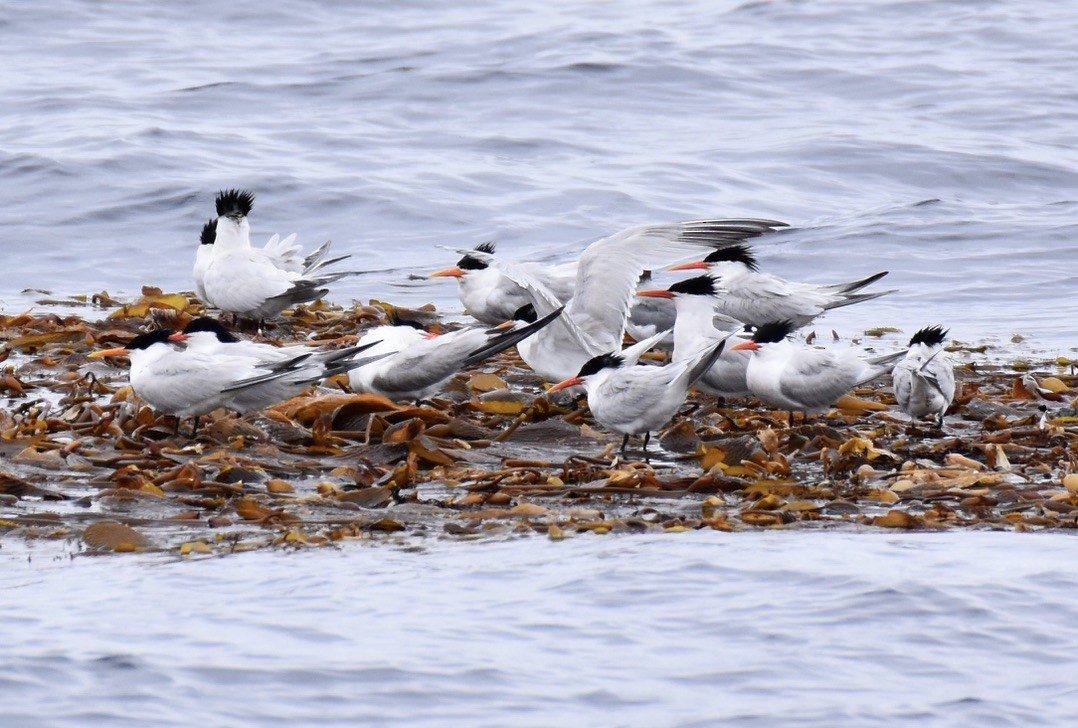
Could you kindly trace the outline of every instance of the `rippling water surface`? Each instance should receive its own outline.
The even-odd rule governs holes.
[[[1078,230],[1078,105],[1073,92],[1078,12],[1053,0],[1013,2],[752,2],[490,3],[380,2],[343,7],[331,2],[121,3],[52,0],[9,7],[0,22],[7,71],[0,80],[0,212],[9,272],[0,288],[5,309],[26,305],[22,289],[135,291],[145,283],[188,289],[196,238],[218,188],[244,185],[259,194],[252,222],[256,239],[295,231],[310,245],[329,237],[371,274],[336,284],[333,299],[380,297],[459,310],[451,282],[406,280],[454,258],[433,244],[463,245],[492,238],[517,257],[557,257],[631,224],[710,216],[766,216],[790,222],[799,229],[759,243],[768,271],[830,283],[889,268],[896,295],[828,317],[827,325],[851,334],[867,325],[892,324],[909,331],[938,319],[965,340],[1023,333],[1061,351],[1074,345],[1078,261],[1073,242]]]
[[[5,650],[0,659],[5,725],[219,725],[248,722],[264,725],[798,725],[1067,725],[1078,705],[1078,614],[1073,536],[976,533],[888,535],[824,532],[725,534],[705,531],[663,536],[617,537],[584,536],[560,543],[534,538],[497,543],[440,542],[415,552],[348,543],[340,552],[256,553],[196,562],[161,562],[160,557],[49,558],[54,549],[9,544],[0,582]]]
[[[832,314],[823,325],[849,334],[879,323],[911,330],[940,320],[963,340],[1032,336],[1048,355],[1070,351],[1078,305],[1078,104],[1074,92],[1078,12],[1060,2],[778,2],[462,3],[420,2],[126,3],[53,0],[7,6],[0,18],[5,71],[0,78],[0,205],[5,250],[0,305],[9,314],[41,297],[38,293],[135,292],[142,284],[187,289],[197,236],[220,187],[249,187],[259,195],[252,219],[256,240],[296,231],[311,246],[328,237],[368,274],[337,283],[331,300],[376,297],[458,311],[452,284],[408,279],[454,260],[435,244],[467,245],[491,237],[517,258],[558,258],[629,224],[713,216],[767,216],[796,226],[758,244],[766,270],[827,283],[887,269],[898,294]],[[3,725],[355,724],[875,725],[880,724],[1024,725],[1069,723],[1074,716],[1078,613],[1071,537],[957,533],[904,537],[803,531],[790,534],[723,534],[467,543],[433,541],[417,552],[349,545],[339,552],[259,554],[188,563],[164,563],[157,557],[52,559],[52,551],[5,542],[0,553]]]

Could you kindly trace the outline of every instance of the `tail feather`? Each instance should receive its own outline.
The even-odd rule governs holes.
[[[696,361],[689,360],[691,363],[679,378],[683,380],[686,388],[690,387],[706,373],[716,362],[724,350],[728,339],[739,332],[736,330],[725,335],[709,347],[698,354]]]
[[[908,348],[899,351],[872,357],[864,360],[866,365],[870,370],[868,374],[860,379],[855,386],[858,386],[872,380],[881,375],[890,371],[895,363],[903,359],[908,352]]]
[[[824,286],[824,290],[839,293],[852,293],[873,283],[888,275],[889,271],[882,271],[866,278],[860,280],[847,282]]]
[[[323,362],[324,366],[318,373],[306,379],[305,383],[313,383],[334,375],[345,372],[369,362],[374,361],[381,357],[368,357],[363,360],[356,360],[351,357],[382,342],[379,341],[342,349],[334,353],[334,357],[329,363]],[[312,356],[314,352],[307,352],[287,361],[274,365],[271,370],[265,374],[245,379],[234,383],[222,391],[227,393],[277,379],[294,373]]]
[[[831,303],[823,307],[828,310],[842,307],[874,299],[897,291],[897,289],[889,289],[882,291],[869,293],[853,294]]]

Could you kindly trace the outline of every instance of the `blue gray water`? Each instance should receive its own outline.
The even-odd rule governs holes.
[[[638,223],[715,216],[767,216],[802,228],[760,244],[767,270],[829,283],[887,269],[898,294],[826,320],[843,333],[885,323],[909,330],[940,320],[965,340],[1022,333],[1058,349],[1073,347],[1078,267],[1072,241],[1078,232],[1078,107],[1072,76],[1078,64],[1078,12],[1053,0],[884,2],[506,2],[375,2],[344,7],[330,2],[122,3],[53,0],[7,6],[0,18],[5,73],[0,78],[0,218],[8,256],[0,297],[6,310],[25,304],[21,290],[136,292],[147,282],[172,290],[188,288],[196,238],[218,188],[247,186],[259,194],[252,220],[256,240],[295,231],[309,245],[330,238],[370,274],[338,284],[331,295],[341,302],[374,297],[459,309],[451,282],[403,283],[408,276],[454,260],[434,244],[466,245],[492,238],[519,258],[562,257],[598,237]]]
[[[639,537],[585,535],[565,542],[531,539],[494,543],[440,542],[421,552],[350,544],[338,552],[254,553],[196,562],[161,561],[160,557],[49,558],[55,547],[37,544],[30,564],[21,544],[13,544],[0,576],[4,650],[0,660],[5,726],[374,725],[840,726],[1002,726],[1071,725],[1078,702],[1078,613],[1073,536],[987,533],[889,535],[825,532],[728,534],[706,531]]]
[[[1049,356],[1075,347],[1078,211],[1078,12],[1055,0],[879,2],[523,2],[219,3],[84,2],[8,3],[0,14],[0,215],[5,251],[0,306],[10,314],[50,291],[134,293],[144,284],[187,289],[197,236],[218,188],[249,187],[259,195],[252,221],[256,240],[295,231],[311,246],[329,238],[369,274],[337,284],[332,300],[375,298],[459,310],[451,283],[408,279],[454,260],[433,246],[493,239],[520,258],[561,258],[595,238],[638,223],[715,216],[773,216],[798,228],[759,243],[765,269],[799,279],[831,282],[887,269],[898,294],[829,316],[824,325],[847,334],[884,323],[910,330],[939,320],[963,340],[996,339],[1013,355],[1012,333],[1034,338]],[[161,557],[54,558],[49,547],[0,543],[0,681],[5,725],[279,724],[606,725],[1061,725],[1074,718],[1078,641],[1071,537],[956,533],[894,537],[857,533],[721,534],[710,531],[676,536],[462,543],[434,541],[419,553],[357,545],[305,554],[257,554],[190,563],[162,562]]]

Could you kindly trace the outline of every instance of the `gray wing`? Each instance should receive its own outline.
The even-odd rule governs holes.
[[[803,355],[791,360],[790,364],[783,370],[779,388],[782,395],[801,404],[808,410],[826,408],[855,384],[855,378],[851,378],[849,365],[828,352],[809,350]]]

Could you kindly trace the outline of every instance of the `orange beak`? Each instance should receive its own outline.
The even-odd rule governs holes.
[[[583,378],[579,377],[573,377],[556,384],[549,389],[548,393],[560,390],[583,383]]]
[[[493,327],[493,330],[503,331],[512,328],[516,324],[516,320],[508,320],[504,322]]]
[[[755,341],[749,340],[737,344],[731,347],[728,351],[749,350],[754,351],[760,348],[758,344]]]
[[[95,351],[90,353],[87,357],[94,358],[126,356],[130,351],[124,347],[117,347],[115,348]]]
[[[463,270],[458,267],[453,267],[434,272],[428,275],[427,278],[446,277],[452,277],[459,278],[463,276],[464,274]]]
[[[669,290],[663,289],[647,289],[645,290],[639,290],[636,292],[636,296],[645,297],[651,297],[669,299],[673,299],[674,295]]]
[[[708,269],[708,263],[702,260],[675,265],[667,268],[667,271],[672,271],[695,270],[701,269],[706,270]]]
[[[187,334],[180,332],[175,332],[168,337],[168,341],[175,343],[181,343],[186,342],[189,338]]]

